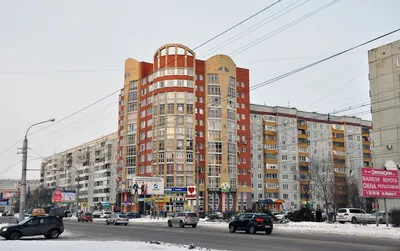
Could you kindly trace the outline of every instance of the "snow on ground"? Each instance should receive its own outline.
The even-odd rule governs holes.
[[[320,234],[331,234],[340,235],[355,236],[368,237],[381,238],[400,239],[400,228],[387,227],[382,224],[378,227],[374,224],[363,225],[361,224],[353,224],[347,223],[345,224],[320,222],[290,222],[286,224],[274,224],[274,231],[281,232],[313,233]],[[199,226],[205,226],[215,228],[228,229],[228,223],[222,222],[213,222],[201,220],[200,219]]]
[[[377,227],[375,224],[361,225],[363,224],[352,224],[348,223],[344,224],[335,223],[331,223],[305,222],[290,222],[286,224],[277,224],[274,226],[275,230],[282,231],[295,232],[310,233],[329,234],[367,237],[396,239],[400,238],[400,228],[387,227],[382,224]]]
[[[152,251],[162,250],[163,251],[181,251],[188,250],[190,246],[180,245],[164,244],[160,243],[156,244],[157,243],[134,242],[112,241],[61,241],[58,240],[54,241],[0,241],[0,251],[23,251],[30,250],[53,251],[55,250],[60,251],[81,250],[90,251],[108,251],[112,249],[115,250]],[[208,250],[210,249],[199,248],[190,250]]]

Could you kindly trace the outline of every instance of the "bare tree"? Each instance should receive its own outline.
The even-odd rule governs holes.
[[[332,203],[334,198],[335,185],[333,171],[329,168],[329,164],[321,166],[313,162],[309,171],[312,182],[313,189],[313,193],[318,199],[324,201],[326,214],[328,214],[328,208]]]
[[[353,176],[349,175],[349,176],[346,180],[345,188],[347,192],[348,200],[348,206],[350,207],[357,208],[361,208],[365,209],[366,205],[364,200],[360,193],[359,185],[359,181]]]
[[[38,188],[36,189],[28,192],[27,201],[27,208],[32,208],[30,209],[37,208],[41,208],[50,206],[52,203],[51,197],[52,193],[52,189],[42,188]]]
[[[312,184],[313,176],[309,173],[309,168],[305,168],[304,166],[300,166],[300,170],[294,169],[292,169],[292,172],[296,180],[300,181],[300,193],[304,195],[306,200],[306,206],[308,209],[309,205],[309,202],[314,190],[314,186],[310,185]]]

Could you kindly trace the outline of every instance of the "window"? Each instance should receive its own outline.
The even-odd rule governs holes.
[[[289,186],[288,184],[283,184],[283,190],[288,190]]]
[[[281,158],[283,160],[287,160],[287,155],[282,155]]]
[[[282,177],[283,180],[288,180],[288,174],[283,174]],[[286,166],[287,168],[287,165]]]
[[[400,57],[398,57],[397,60],[397,66],[400,66]]]

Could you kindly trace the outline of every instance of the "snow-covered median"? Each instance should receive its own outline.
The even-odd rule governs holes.
[[[189,250],[189,246],[181,245],[177,245],[158,243],[132,242],[112,241],[57,241],[6,241],[0,242],[0,251],[23,251],[30,250],[53,251],[55,250],[60,251],[83,250],[88,251],[99,251],[120,250],[147,251],[154,251],[158,250],[167,251],[180,251]],[[198,248],[192,247],[191,250],[208,250],[210,249]]]
[[[351,223],[341,224],[337,223],[331,224],[327,223],[307,222],[290,222],[286,224],[278,224],[274,225],[275,231],[283,231],[303,233],[333,234],[338,235],[354,236],[358,236],[376,238],[381,238],[400,239],[400,228],[386,227],[386,225],[381,225],[377,227],[375,224],[364,225],[360,224],[349,224]]]

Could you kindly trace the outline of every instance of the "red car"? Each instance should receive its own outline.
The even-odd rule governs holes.
[[[85,214],[81,214],[78,218],[78,222],[93,222],[93,217],[91,213],[83,213]]]

